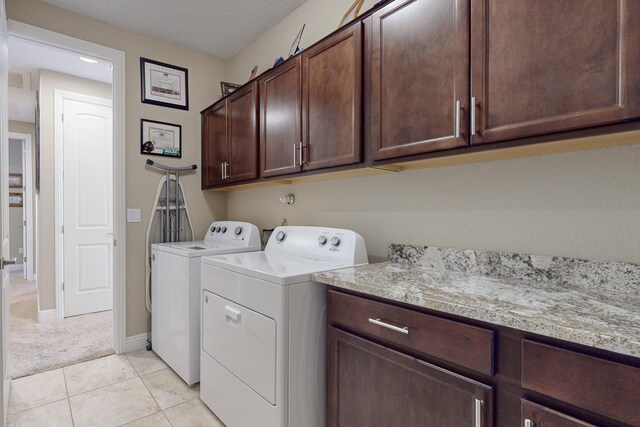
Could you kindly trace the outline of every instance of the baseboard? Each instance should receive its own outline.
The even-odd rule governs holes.
[[[140,350],[145,349],[147,344],[147,334],[143,333],[138,335],[127,337],[126,352],[132,352]]]
[[[55,309],[50,309],[48,310],[38,310],[37,317],[38,323],[52,323],[58,320],[57,317],[57,313]]]
[[[24,264],[15,264],[9,266],[9,270],[10,272],[19,271],[23,271],[24,267]]]

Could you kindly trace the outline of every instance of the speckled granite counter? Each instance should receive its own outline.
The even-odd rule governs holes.
[[[389,256],[394,261],[314,274],[313,279],[337,287],[430,309],[624,354],[640,357],[640,266],[626,263],[610,263],[524,255],[396,245],[391,245]]]

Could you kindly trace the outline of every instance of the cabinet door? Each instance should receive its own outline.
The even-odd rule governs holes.
[[[203,112],[202,117],[202,189],[207,188],[224,183],[223,174],[223,163],[226,162],[227,142],[227,120],[226,105],[225,101],[221,101]]]
[[[308,170],[358,163],[361,159],[361,103],[362,81],[362,24],[358,22],[330,38],[302,53],[302,82],[303,94],[302,98],[303,140],[303,169]]]
[[[228,144],[227,148],[228,158],[227,173],[228,177],[227,182],[236,182],[254,179],[258,177],[258,142],[257,109],[257,83],[255,82],[244,87],[230,95],[227,101],[228,127]]]
[[[469,0],[410,0],[394,2],[372,15],[371,56],[371,133],[375,159],[384,159],[417,154],[467,145],[468,136],[469,60]]]
[[[521,403],[521,427],[596,427],[595,425],[584,422],[569,416],[523,399]]]
[[[556,132],[618,121],[640,115],[640,2],[633,0],[550,0],[528,1],[494,0],[473,0],[471,28],[472,52],[472,95],[476,101],[476,133],[472,138],[472,144],[498,141]]]
[[[293,173],[301,171],[299,150],[301,146],[301,84],[300,55],[277,68],[260,80],[260,136],[262,176],[266,177]]]
[[[329,327],[327,338],[327,425],[331,427],[374,427],[392,426],[415,427],[433,426],[466,427],[474,425],[492,426],[492,388],[435,366],[331,327]]]

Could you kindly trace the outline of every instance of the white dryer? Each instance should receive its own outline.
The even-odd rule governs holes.
[[[202,258],[202,303],[201,400],[229,427],[325,427],[325,345],[326,287],[310,280],[313,273],[368,263],[365,245],[361,235],[349,230],[315,227],[286,227],[275,229],[264,251],[206,257]]]
[[[200,378],[200,261],[202,256],[218,254],[260,250],[261,246],[259,231],[255,225],[249,223],[228,221],[218,221],[211,224],[203,241],[160,243],[152,245],[152,348],[187,384],[192,385],[198,382]]]

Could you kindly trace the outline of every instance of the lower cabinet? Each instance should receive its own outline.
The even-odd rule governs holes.
[[[330,326],[327,333],[327,427],[378,427],[392,426],[415,427],[433,426],[462,427],[479,426],[488,427],[493,425],[493,392],[491,387],[443,369],[410,356]]]
[[[596,427],[595,425],[584,422],[572,417],[523,399],[521,406],[521,427]]]

